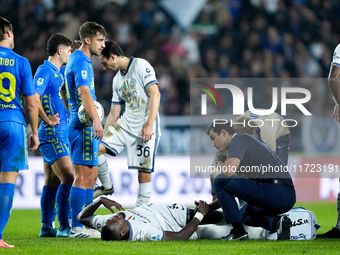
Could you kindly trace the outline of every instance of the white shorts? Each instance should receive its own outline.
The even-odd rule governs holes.
[[[136,137],[120,127],[119,125],[115,123],[104,130],[104,136],[101,142],[106,148],[116,155],[118,155],[125,147],[127,148],[128,166],[129,169],[137,169],[144,172],[154,172],[154,161],[159,142],[159,137],[152,136],[151,140],[146,143],[142,143],[142,137]]]

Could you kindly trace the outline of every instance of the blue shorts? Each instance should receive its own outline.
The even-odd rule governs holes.
[[[28,169],[28,158],[27,137],[27,133],[26,128],[24,125],[14,122],[0,122],[0,172],[8,172],[15,171],[24,170]]]
[[[100,140],[95,139],[92,137],[93,131],[93,126],[89,127],[85,127],[81,128],[75,127],[68,127],[68,132],[70,144],[70,148],[72,160],[73,164],[93,166],[98,166],[98,155]]]
[[[70,156],[69,147],[70,147],[68,139],[59,138],[55,138],[55,141],[53,142],[46,143],[40,144],[39,148],[43,156],[44,162],[46,162],[51,166],[58,159],[64,156]]]

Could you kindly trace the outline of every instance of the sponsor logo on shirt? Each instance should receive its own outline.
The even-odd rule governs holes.
[[[37,82],[37,85],[40,86],[43,84],[44,80],[43,78],[39,78]]]
[[[152,71],[148,68],[146,68],[146,72],[149,73]]]
[[[146,75],[145,74],[144,79],[146,79],[151,76],[153,76],[153,74],[151,73]]]
[[[82,70],[81,72],[82,76],[83,79],[87,79],[87,71],[86,70]]]
[[[152,235],[151,238],[151,240],[156,241],[157,241],[161,240],[160,235]]]

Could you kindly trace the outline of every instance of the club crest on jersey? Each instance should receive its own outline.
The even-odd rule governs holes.
[[[86,70],[82,70],[81,72],[82,76],[83,79],[87,79],[87,71]]]
[[[37,85],[40,86],[43,84],[44,80],[43,78],[39,78],[37,82]]]
[[[131,86],[135,86],[137,83],[136,79],[135,78],[131,78],[130,81]]]

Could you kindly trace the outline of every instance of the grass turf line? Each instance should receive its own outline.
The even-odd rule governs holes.
[[[13,210],[8,224],[4,232],[4,240],[8,243],[17,246],[13,249],[0,249],[0,254],[45,254],[49,255],[56,254],[80,254],[84,255],[111,254],[155,254],[159,255],[172,254],[197,254],[201,255],[234,254],[338,254],[340,246],[340,240],[336,240],[288,241],[250,240],[245,242],[229,242],[217,240],[174,241],[168,242],[104,242],[99,239],[76,239],[38,238],[40,227],[40,210]],[[299,203],[295,206],[302,206],[315,212],[318,223],[322,226],[317,233],[324,233],[334,226],[337,217],[336,202],[325,202],[323,203]],[[99,214],[105,214],[110,212],[107,209],[100,209]]]

